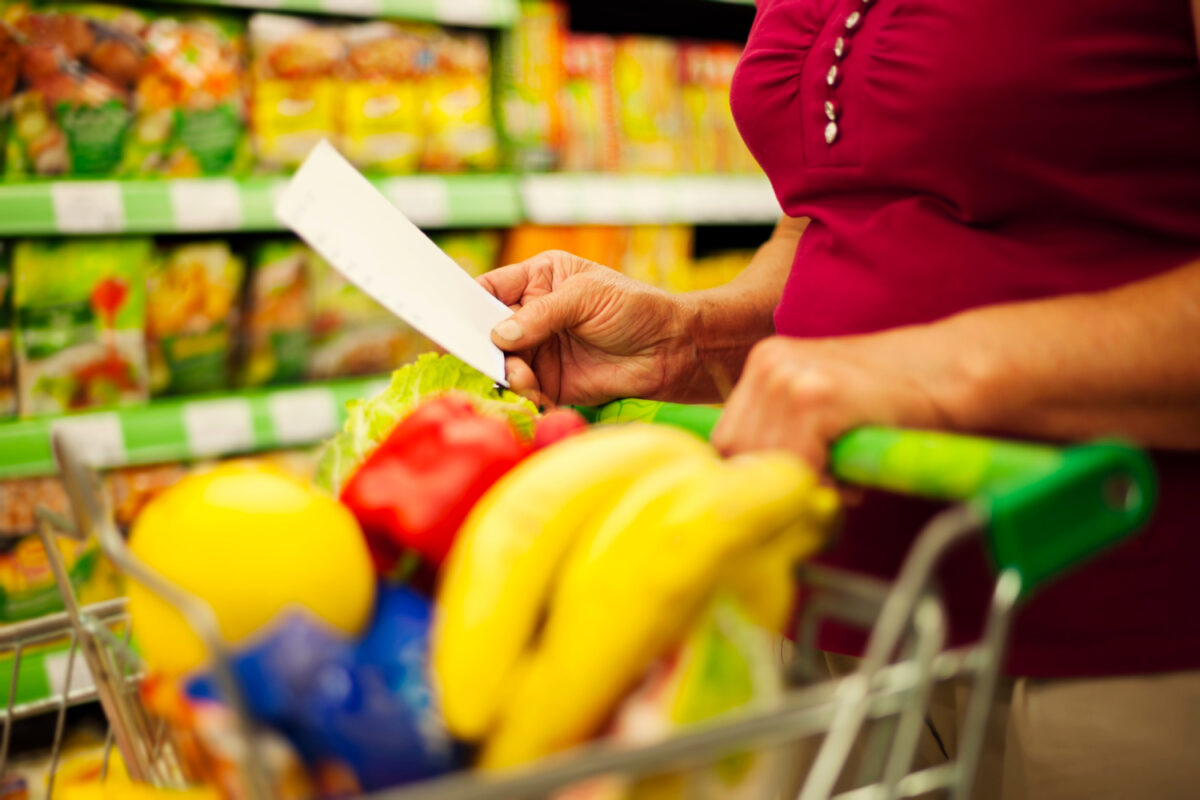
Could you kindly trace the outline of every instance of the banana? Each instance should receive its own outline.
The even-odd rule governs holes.
[[[817,487],[815,475],[796,457],[782,452],[741,456],[726,462],[698,458],[660,467],[628,490],[599,525],[573,548],[555,591],[541,638],[505,704],[496,732],[486,742],[481,761],[484,768],[504,768],[519,765],[583,741],[594,734],[624,695],[655,660],[676,643],[706,602],[730,560],[804,520]]]
[[[432,644],[433,675],[448,730],[465,741],[479,741],[489,732],[511,683],[510,678],[543,616],[545,604],[566,551],[596,516],[657,466],[681,460],[715,460],[711,446],[690,434],[663,426],[632,424],[591,430],[536,453],[507,474],[477,503],[455,542],[445,568],[439,593]]]

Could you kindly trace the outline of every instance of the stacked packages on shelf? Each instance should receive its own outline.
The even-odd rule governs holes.
[[[151,396],[203,393],[237,386],[247,387],[389,372],[429,347],[429,343],[349,283],[305,245],[292,238],[267,238],[243,248],[221,239],[183,240],[132,237],[22,240],[13,246],[10,264],[0,270],[0,398],[6,402],[2,412],[33,416],[145,402]],[[439,241],[470,273],[479,274],[494,266],[500,244],[498,233],[478,232],[441,235]]]
[[[515,169],[673,173],[753,172],[758,168],[739,139],[727,101],[740,49],[737,45],[569,32],[565,8],[558,3],[526,0],[516,27],[501,34],[494,65],[487,35],[431,25],[385,21],[329,22],[271,13],[237,14],[92,5],[18,2],[0,6],[0,107],[4,107],[4,174],[10,181],[44,177],[184,177],[234,175],[294,169],[320,139],[330,139],[361,170],[380,175]]]
[[[582,34],[569,31],[565,5],[543,0],[525,0],[517,26],[502,36],[499,63],[499,109],[511,163],[524,170],[728,173],[757,172],[758,166],[740,139],[727,101],[741,48],[730,43],[680,42],[656,37]]]

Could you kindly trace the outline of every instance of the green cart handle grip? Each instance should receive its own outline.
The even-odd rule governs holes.
[[[1149,517],[1156,501],[1157,487],[1153,467],[1145,452],[1122,444],[1105,442],[1065,448],[937,432],[864,427],[842,436],[830,449],[831,472],[839,479],[852,484],[936,499],[974,504],[986,521],[988,546],[997,567],[1016,569],[1021,575],[1024,594],[1139,530]],[[708,439],[721,415],[719,409],[639,400],[620,400],[601,407],[580,409],[592,422],[646,421],[677,426]]]

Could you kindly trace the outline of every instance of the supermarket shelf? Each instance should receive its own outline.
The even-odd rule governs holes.
[[[447,24],[483,27],[507,27],[513,24],[517,16],[517,0],[162,0],[171,3],[303,13],[329,14],[344,16],[379,17],[437,22]]]
[[[782,212],[766,177],[752,175],[640,176],[585,174],[546,174],[526,176],[521,182],[521,195],[528,221],[541,224],[767,224],[777,222]]]
[[[147,406],[108,410],[61,417],[0,422],[0,479],[55,474],[50,441],[51,433],[62,428],[78,437],[83,458],[94,467],[104,468],[206,458],[315,444],[335,433],[344,419],[346,401],[373,395],[386,386],[388,379],[376,377],[179,399],[155,401]]]
[[[0,184],[0,236],[60,234],[207,232],[281,230],[283,226],[274,214],[274,198],[287,182],[285,177],[231,179],[50,181]],[[376,179],[375,184],[417,224],[427,228],[452,227],[505,227],[521,220],[517,179],[510,174],[417,176]]]

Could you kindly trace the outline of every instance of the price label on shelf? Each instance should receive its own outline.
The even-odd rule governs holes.
[[[449,190],[446,180],[438,178],[407,177],[391,179],[382,184],[382,192],[407,218],[420,227],[429,228],[443,227],[449,223],[451,215],[450,208]]]
[[[123,433],[117,413],[105,413],[58,419],[51,423],[51,435],[60,434],[69,437],[82,462],[96,468],[119,466],[126,462],[126,451]]]
[[[435,0],[434,6],[437,19],[442,22],[453,24],[478,25],[488,25],[499,21],[504,16],[501,12],[501,0]]]
[[[327,438],[337,431],[337,411],[334,397],[328,389],[315,388],[277,393],[271,396],[268,401],[269,412],[278,443],[282,445],[301,445]]]
[[[192,454],[201,457],[222,455],[252,450],[256,444],[253,428],[250,405],[242,399],[226,399],[187,403],[183,409],[183,421]]]
[[[50,187],[57,230],[63,233],[99,233],[118,232],[124,229],[125,221],[124,207],[119,184],[111,181],[90,182],[55,182]]]
[[[239,229],[243,222],[243,212],[238,183],[228,179],[198,179],[194,180],[174,180],[170,186],[170,196],[176,229],[182,231],[214,231]]]

